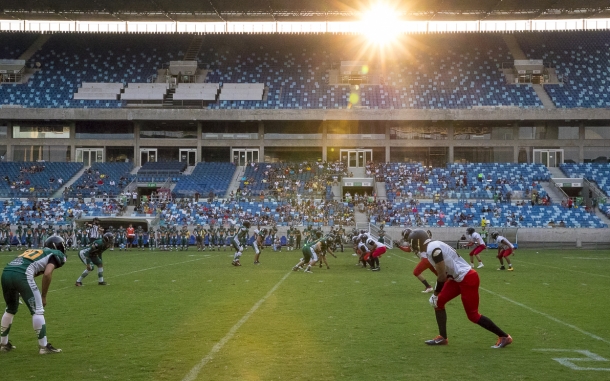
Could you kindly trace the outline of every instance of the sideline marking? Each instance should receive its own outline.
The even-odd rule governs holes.
[[[183,381],[191,381],[196,379],[201,370],[208,362],[212,360],[215,354],[219,352],[228,341],[231,340],[237,331],[275,291],[292,272],[293,271],[289,271],[274,287],[247,312],[229,331],[211,350],[199,363],[195,365],[183,379]]]
[[[546,352],[572,352],[579,353],[587,357],[585,358],[551,358],[554,360],[565,366],[570,368],[574,370],[581,370],[604,371],[610,371],[610,368],[603,368],[581,367],[575,364],[574,362],[590,362],[594,361],[599,362],[605,362],[610,361],[598,355],[587,350],[554,349],[533,349],[533,351]]]
[[[557,323],[564,325],[590,337],[608,344],[610,344],[610,341],[605,339],[601,337],[586,331],[576,326],[562,321],[550,315],[540,311],[534,309],[524,304],[518,302],[499,294],[479,286],[480,289],[500,298],[526,309],[530,311],[543,316]],[[412,262],[417,262],[410,259],[403,257],[399,255],[395,255],[398,257]]]
[[[564,325],[573,329],[594,339],[610,344],[610,341],[605,339],[601,337],[586,331],[574,325],[567,323],[556,318],[550,315],[540,311],[534,309],[526,305],[513,300],[504,296],[491,291],[481,287],[478,288],[500,298],[526,309],[530,311],[541,315],[557,323]]]
[[[156,269],[168,266],[172,266],[181,264],[188,263],[201,260],[207,258],[197,258],[199,259],[194,259],[192,260],[175,263],[158,266],[142,269],[137,270],[130,272],[122,274],[114,275],[110,277],[104,277],[110,279],[111,279],[124,276],[129,275],[140,272]],[[68,287],[59,288],[50,290],[48,291],[51,292],[58,291],[70,288],[72,288],[68,286]]]

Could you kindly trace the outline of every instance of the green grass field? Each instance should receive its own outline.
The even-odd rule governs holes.
[[[610,293],[610,252],[578,250],[518,250],[514,258],[515,272],[500,272],[492,249],[482,253],[486,266],[481,271],[480,311],[513,336],[513,344],[502,350],[490,349],[497,337],[467,320],[459,298],[447,305],[449,346],[429,347],[422,342],[437,335],[435,316],[421,284],[411,273],[417,261],[413,255],[392,249],[380,259],[382,270],[377,273],[360,269],[351,253],[338,253],[338,259],[329,258],[331,270],[315,268],[314,274],[289,271],[301,256],[299,251],[274,253],[269,248],[262,252],[260,266],[251,265],[252,249],[245,251],[240,268],[231,267],[232,251],[197,252],[193,248],[186,252],[114,251],[104,253],[106,287],[98,286],[95,273],[84,280],[85,286],[79,289],[73,285],[83,268],[74,251],[69,252],[68,264],[54,273],[46,313],[49,340],[64,353],[40,357],[27,309],[22,306],[14,321],[10,337],[17,350],[0,354],[0,368],[5,380],[351,380],[610,380]],[[0,260],[4,266],[15,254],[2,252]],[[423,273],[433,283],[433,273]]]

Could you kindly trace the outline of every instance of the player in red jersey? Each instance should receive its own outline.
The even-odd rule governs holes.
[[[409,236],[410,245],[412,249],[424,253],[430,262],[436,269],[438,274],[436,286],[433,294],[430,299],[430,303],[434,308],[439,331],[439,335],[433,339],[426,341],[426,345],[448,345],[448,340],[446,324],[447,316],[445,305],[457,296],[461,296],[463,306],[469,320],[478,325],[497,335],[498,339],[496,343],[492,348],[503,348],[512,343],[511,336],[498,327],[491,319],[479,313],[479,290],[480,280],[477,272],[450,246],[440,241],[432,241],[426,232],[418,229],[412,232]]]
[[[395,245],[401,250],[405,252],[413,252],[420,260],[413,271],[413,275],[425,286],[425,290],[421,293],[430,293],[434,291],[432,287],[427,281],[423,275],[420,274],[427,269],[434,273],[436,275],[438,275],[434,267],[430,263],[426,257],[425,253],[415,252],[412,250],[408,242],[408,238],[412,230],[407,227],[402,233],[403,242],[407,243],[403,246],[402,242],[395,241]],[[428,230],[428,234],[431,239],[431,234]]]
[[[473,257],[476,257],[479,263],[478,268],[484,267],[484,265],[479,254],[486,249],[486,245],[480,234],[476,232],[474,228],[471,227],[467,228],[467,233],[469,242],[467,245],[468,247],[475,246],[475,248],[469,253],[470,257],[471,267],[474,267],[474,261]]]

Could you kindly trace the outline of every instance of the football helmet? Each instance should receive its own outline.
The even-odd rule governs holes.
[[[412,231],[412,229],[408,228],[407,228],[403,230],[402,235],[403,238],[406,242],[408,239],[408,238]]]
[[[259,231],[259,235],[264,237],[268,235],[268,230],[265,228],[264,228]]]
[[[431,240],[425,230],[419,229],[415,229],[409,236],[408,240],[412,249],[418,252],[423,252],[425,251],[423,246],[431,242]]]
[[[466,231],[468,235],[472,235],[475,231],[476,230],[472,227],[468,227]]]
[[[490,235],[492,239],[496,240],[498,238],[499,234],[499,232],[497,231],[492,231]]]
[[[44,245],[45,248],[49,248],[54,250],[58,250],[65,254],[65,244],[64,239],[58,236],[52,236],[45,240]]]
[[[111,244],[114,240],[114,236],[112,233],[108,232],[104,234],[102,238],[104,243],[107,244]]]

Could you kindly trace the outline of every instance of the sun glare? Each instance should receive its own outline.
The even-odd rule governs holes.
[[[385,4],[378,3],[373,6],[362,14],[362,33],[370,41],[376,44],[385,45],[396,39],[400,33],[400,22],[397,11]]]

